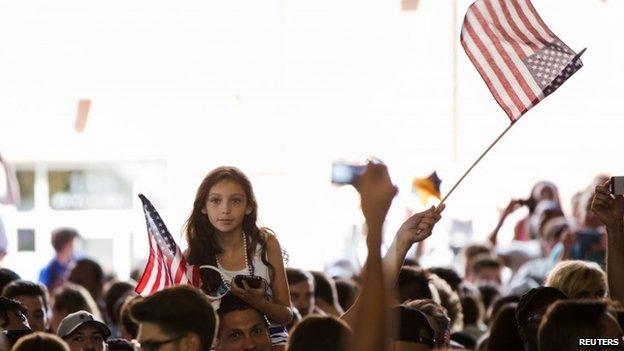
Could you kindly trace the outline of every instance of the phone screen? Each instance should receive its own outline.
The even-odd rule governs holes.
[[[351,165],[337,162],[332,164],[332,183],[337,184],[352,184],[355,180],[359,174],[360,174],[365,170],[365,166]]]
[[[611,193],[615,195],[623,195],[624,193],[624,176],[618,176],[614,177],[611,177],[611,185],[610,183],[611,189]]]

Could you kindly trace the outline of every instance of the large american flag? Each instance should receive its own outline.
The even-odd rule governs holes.
[[[139,198],[141,199],[146,220],[150,249],[149,258],[143,274],[134,291],[143,296],[150,295],[164,288],[174,285],[188,284],[198,286],[200,280],[198,267],[187,263],[182,252],[175,242],[160,216],[149,200],[143,195],[139,193]]]
[[[529,0],[477,0],[469,8],[466,14],[461,33],[462,46],[484,80],[496,100],[507,114],[513,123],[526,112],[562,85],[568,78],[582,67],[580,56],[584,50],[577,54],[564,43],[546,26]]]

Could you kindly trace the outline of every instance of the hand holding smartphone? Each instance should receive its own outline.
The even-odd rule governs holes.
[[[244,289],[243,281],[246,282],[249,287],[249,288],[256,289],[260,288],[262,284],[262,278],[257,276],[237,275],[234,279],[235,284],[239,287],[239,288]]]

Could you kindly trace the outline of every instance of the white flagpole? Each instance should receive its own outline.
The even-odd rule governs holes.
[[[462,176],[455,184],[451,189],[442,199],[436,208],[443,204],[448,197],[470,172],[481,160],[498,142],[513,126],[518,120],[514,121],[516,122],[510,124],[494,141],[479,157],[472,165]],[[420,235],[422,232],[421,228],[417,230],[417,235]]]
[[[517,120],[515,122],[510,124],[494,141],[479,157],[472,165],[455,184],[451,189],[444,197],[441,201],[439,205],[443,204],[448,197],[463,180],[469,173],[481,160],[497,143],[506,133],[510,130]]]

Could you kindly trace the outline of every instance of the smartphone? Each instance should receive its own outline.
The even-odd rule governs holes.
[[[234,278],[235,285],[236,284],[239,288],[244,289],[243,281],[245,281],[249,287],[253,289],[257,289],[261,287],[262,283],[262,278],[258,276],[238,275]]]
[[[616,177],[611,177],[610,186],[610,190],[611,194],[616,195],[624,195],[624,176],[614,176]]]
[[[332,165],[332,183],[339,185],[353,184],[357,177],[365,172],[367,165],[356,165],[350,164],[340,161],[335,161]]]

